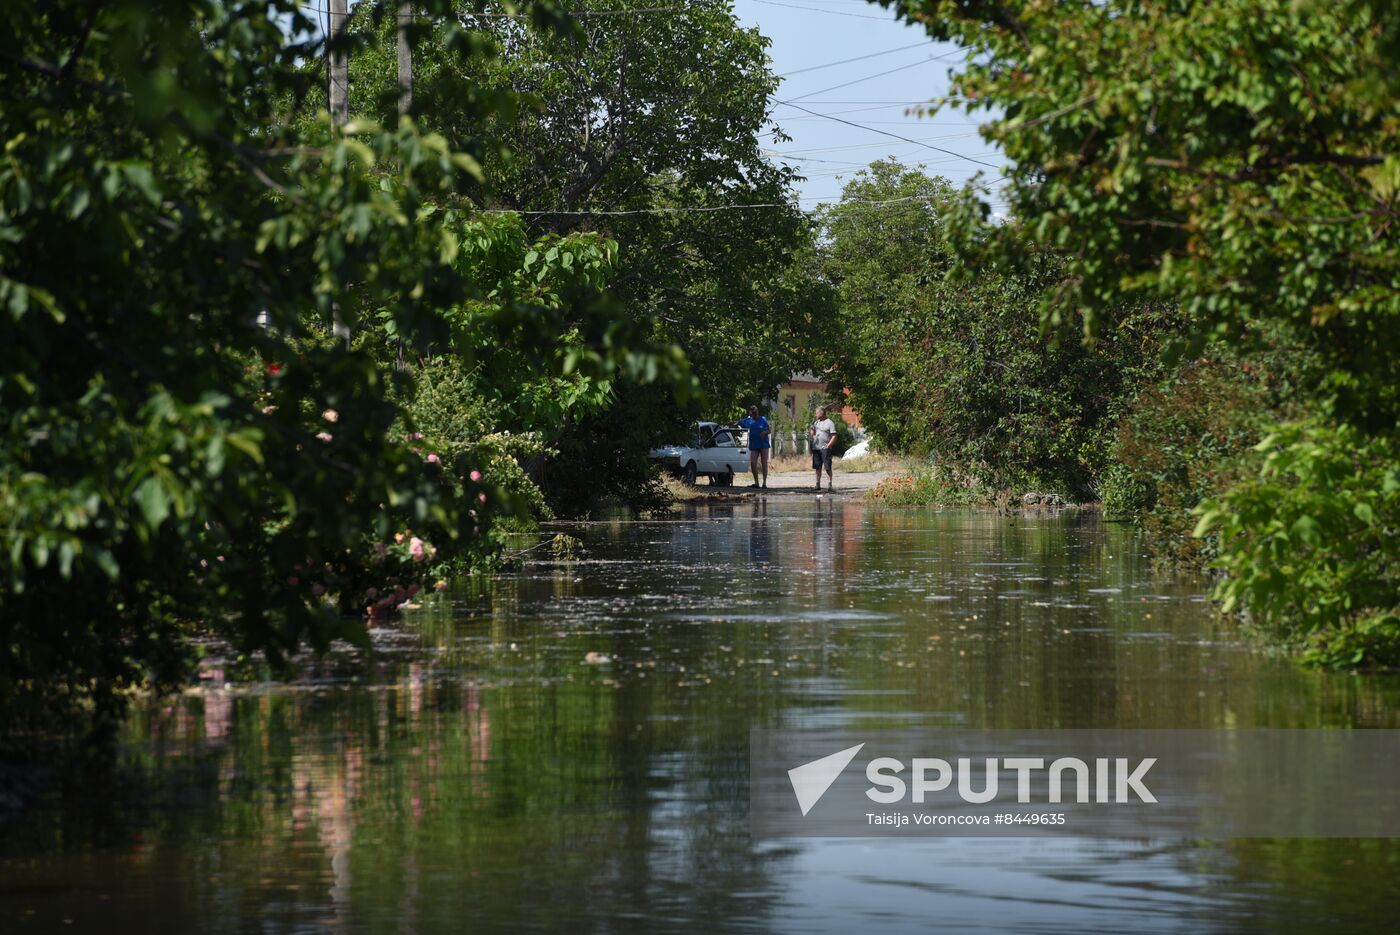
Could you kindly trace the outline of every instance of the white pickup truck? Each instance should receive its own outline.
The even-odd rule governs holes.
[[[656,461],[669,473],[680,478],[687,484],[694,485],[700,475],[708,477],[713,486],[731,486],[735,476],[748,470],[749,460],[746,431],[735,426],[703,421],[696,424],[692,444],[667,446],[650,450],[649,456]]]

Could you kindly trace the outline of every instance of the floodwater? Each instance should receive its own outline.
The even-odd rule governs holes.
[[[347,650],[308,664],[296,682],[265,682],[256,668],[216,657],[206,661],[199,688],[136,712],[124,734],[127,780],[100,801],[44,801],[0,834],[0,932],[443,932],[503,930],[698,931],[1392,931],[1400,911],[1400,842],[1031,839],[755,840],[748,833],[747,744],[751,727],[1400,727],[1400,680],[1307,672],[1245,646],[1209,610],[1201,580],[1155,577],[1130,531],[1085,513],[1011,519],[980,513],[885,509],[854,501],[801,498],[691,506],[669,518],[558,524],[587,547],[580,561],[538,561],[472,589],[444,595],[374,635],[377,651],[369,658]]]

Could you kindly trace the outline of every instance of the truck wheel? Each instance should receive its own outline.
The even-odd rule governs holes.
[[[690,461],[685,466],[683,474],[683,482],[688,486],[692,486],[696,485],[698,476],[697,465],[695,461]]]

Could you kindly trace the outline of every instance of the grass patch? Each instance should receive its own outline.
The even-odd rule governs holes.
[[[834,460],[834,469],[836,473],[871,473],[895,471],[908,472],[916,469],[917,461],[906,456],[878,453],[871,453],[862,458],[849,461],[838,458]],[[770,459],[770,473],[808,473],[813,471],[809,453],[804,452],[799,454],[786,454]]]
[[[935,467],[922,467],[885,479],[867,493],[869,499],[891,506],[960,506],[993,507],[1002,511],[1008,511],[1015,501],[1012,491],[982,485],[971,480],[961,479]]]
[[[917,462],[906,456],[874,452],[850,462],[840,458],[836,462],[836,470],[841,473],[862,473],[895,472],[909,473],[918,469]]]

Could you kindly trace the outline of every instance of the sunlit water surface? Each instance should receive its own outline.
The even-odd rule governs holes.
[[[972,840],[968,839],[754,841],[748,832],[747,743],[751,727],[1400,727],[1400,684],[1393,678],[1309,673],[1243,645],[1209,610],[1202,580],[1155,577],[1130,531],[1086,513],[1010,519],[987,514],[880,509],[852,501],[806,498],[691,507],[666,519],[559,524],[587,546],[581,561],[540,561],[471,589],[439,596],[375,636],[372,657],[345,650],[308,665],[295,683],[259,681],[258,670],[216,657],[182,698],[140,708],[124,733],[128,781],[101,801],[45,801],[0,835],[0,932],[446,932],[505,929],[768,931],[1394,931],[1400,912],[1400,847],[1390,841]]]

